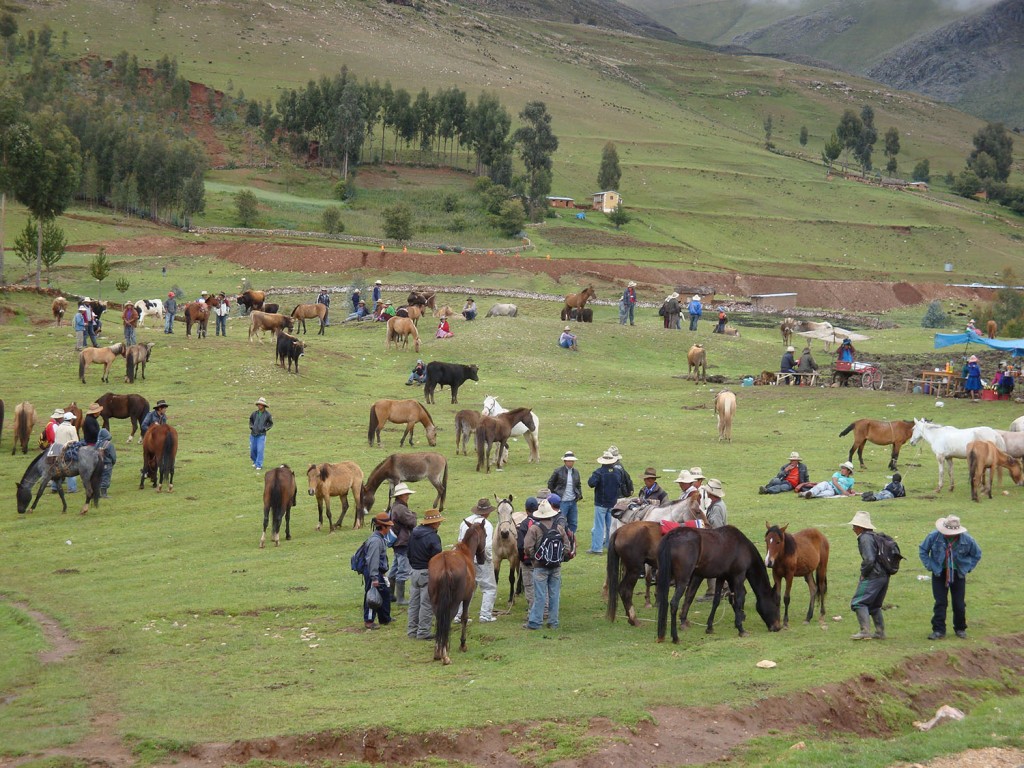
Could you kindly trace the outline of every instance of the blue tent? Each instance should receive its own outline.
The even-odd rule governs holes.
[[[972,332],[966,332],[955,334],[935,334],[933,346],[937,349],[960,344],[969,345],[973,343],[1010,353],[1015,357],[1024,357],[1024,339],[1010,340],[991,339]]]

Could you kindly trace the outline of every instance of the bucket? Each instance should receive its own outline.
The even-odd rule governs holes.
[[[983,389],[980,393],[980,399],[984,401],[996,401],[998,397],[997,393],[993,390]]]
[[[953,271],[953,264],[954,263],[948,262],[944,264],[944,271],[948,273],[949,273]]]
[[[922,389],[923,387],[923,393],[927,395],[931,394],[932,385],[929,383],[924,383]]]
[[[749,387],[754,386],[754,377],[747,376],[742,380],[741,387]]]

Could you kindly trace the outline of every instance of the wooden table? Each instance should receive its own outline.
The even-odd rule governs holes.
[[[931,394],[938,396],[950,396],[963,389],[963,379],[955,373],[943,371],[935,371],[921,371],[920,378],[926,385],[930,385]]]
[[[794,380],[800,386],[815,386],[819,375],[817,371],[806,373],[784,373],[780,372],[775,374],[775,384],[784,384]]]

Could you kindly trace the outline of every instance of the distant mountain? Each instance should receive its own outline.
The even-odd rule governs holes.
[[[582,24],[638,34],[659,39],[676,39],[676,33],[639,10],[611,0],[566,0],[559,2],[552,0],[457,0],[452,4],[485,11],[491,14],[522,18]]]

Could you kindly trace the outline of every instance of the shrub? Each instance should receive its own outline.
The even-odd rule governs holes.
[[[399,204],[385,209],[383,213],[385,237],[395,240],[404,241],[408,240],[412,237],[413,231],[412,213],[406,205]]]
[[[336,206],[329,206],[322,211],[321,222],[323,231],[329,234],[335,234],[344,232],[345,228],[341,218],[341,209]]]
[[[948,316],[943,310],[940,301],[936,300],[930,302],[921,323],[924,328],[942,328],[947,327],[950,321]]]

